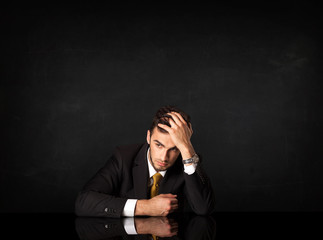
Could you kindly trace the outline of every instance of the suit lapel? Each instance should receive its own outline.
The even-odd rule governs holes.
[[[136,198],[141,199],[147,199],[148,193],[147,185],[148,181],[148,174],[147,157],[147,153],[148,145],[149,144],[145,143],[137,155],[134,162],[133,173],[133,178],[134,190]]]
[[[180,158],[178,158],[173,166],[167,170],[166,174],[162,181],[160,185],[159,193],[174,193],[174,189],[173,189],[176,184],[176,183],[182,174],[183,170],[182,169],[181,156],[178,157]]]

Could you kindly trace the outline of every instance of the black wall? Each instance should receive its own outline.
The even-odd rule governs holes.
[[[117,6],[53,6],[42,8],[9,7],[1,9],[1,113],[3,144],[0,167],[0,212],[73,212],[75,196],[83,185],[107,160],[116,145],[145,141],[146,133],[152,118],[158,108],[167,104],[176,105],[191,115],[194,132],[192,142],[196,150],[204,155],[204,165],[211,179],[216,193],[219,211],[321,211],[323,198],[322,155],[322,41],[320,35],[322,24],[319,9],[309,5],[301,6],[294,4],[283,6],[264,6],[260,8],[221,6],[151,6],[148,11],[137,5]]]

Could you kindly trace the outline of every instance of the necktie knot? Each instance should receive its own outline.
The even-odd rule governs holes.
[[[157,173],[153,175],[154,184],[158,185],[159,181],[161,180],[162,176],[160,173]]]

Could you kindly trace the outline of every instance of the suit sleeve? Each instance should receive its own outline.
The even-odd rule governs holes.
[[[118,190],[120,185],[122,166],[122,161],[118,161],[118,155],[116,151],[109,159],[106,163],[87,183],[82,190],[78,195],[76,199],[75,206],[75,211],[76,215],[80,216],[101,217],[120,217],[127,199],[118,197]]]
[[[196,214],[201,215],[207,215],[212,214],[215,210],[215,198],[212,186],[210,181],[207,175],[202,167],[201,161],[201,157],[199,154],[200,161],[197,165],[196,169],[194,173],[190,175],[184,173],[185,185],[185,194],[191,208]]]

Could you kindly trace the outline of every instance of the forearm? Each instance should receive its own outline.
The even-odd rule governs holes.
[[[137,216],[145,216],[150,215],[149,211],[147,210],[149,209],[148,204],[149,204],[148,200],[144,199],[140,200],[138,200],[135,208],[135,212],[134,215]]]
[[[179,148],[183,160],[191,158],[195,153],[195,151],[193,145],[190,143],[187,144]]]
[[[151,225],[147,224],[146,219],[147,218],[134,218],[135,220],[135,224],[136,230],[138,234],[150,234],[151,230],[149,226]]]
[[[76,215],[80,216],[97,217],[112,217],[116,218],[121,217],[122,212],[125,204],[127,200],[126,198],[121,198],[106,194],[98,192],[92,191],[81,191],[77,197],[75,204],[75,211]]]
[[[190,175],[184,174],[185,182],[185,190],[186,196],[189,202],[192,209],[196,214],[203,215],[211,214],[215,208],[215,198],[212,186],[210,180],[204,172],[199,163],[195,172]]]

